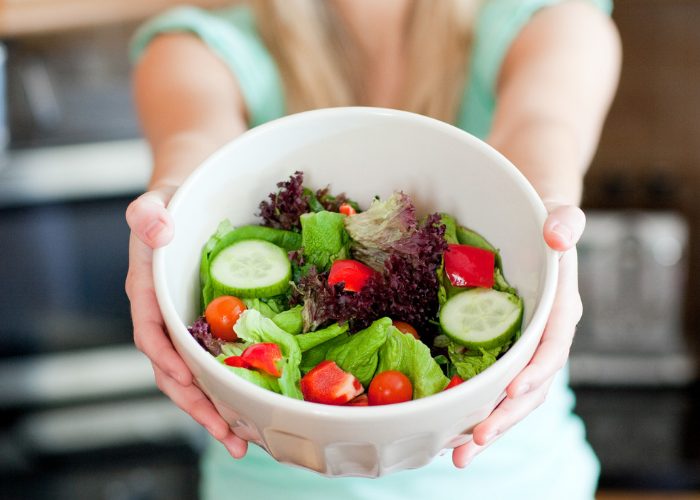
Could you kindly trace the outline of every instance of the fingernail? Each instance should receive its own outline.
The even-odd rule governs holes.
[[[148,239],[152,241],[155,239],[165,226],[164,222],[160,219],[156,219],[149,224],[145,231],[145,234]]]
[[[520,396],[527,393],[530,389],[530,385],[526,383],[520,385],[515,388],[513,396],[516,397]]]
[[[498,431],[496,430],[492,430],[494,431],[491,431],[485,435],[483,441],[484,441],[482,446],[483,446],[489,443],[498,435]]]
[[[573,237],[573,234],[571,230],[568,226],[558,223],[552,227],[551,231],[555,234],[559,236],[562,241],[567,243],[571,241]]]

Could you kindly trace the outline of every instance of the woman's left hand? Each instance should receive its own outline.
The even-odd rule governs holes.
[[[472,441],[453,450],[453,463],[460,468],[467,466],[475,456],[492,443],[501,435],[543,403],[554,377],[567,361],[576,326],[582,315],[582,305],[578,290],[577,257],[575,246],[585,228],[585,216],[578,207],[553,203],[546,203],[549,215],[545,222],[543,231],[545,240],[552,249],[562,252],[559,263],[558,287],[552,310],[539,345],[529,363],[507,387],[505,398],[488,417],[474,428]]]

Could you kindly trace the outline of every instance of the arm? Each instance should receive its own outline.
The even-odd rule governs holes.
[[[502,66],[497,89],[497,106],[489,142],[513,162],[531,182],[542,198],[550,212],[543,229],[544,237],[550,247],[566,253],[561,257],[557,296],[541,341],[530,363],[508,386],[506,398],[489,417],[475,428],[472,442],[454,450],[453,459],[456,466],[464,467],[486,446],[542,403],[555,375],[566,362],[576,325],[581,315],[581,304],[578,292],[575,245],[585,226],[585,217],[577,206],[580,200],[584,174],[595,151],[605,117],[616,88],[621,56],[619,39],[613,23],[589,2],[569,1],[543,10],[534,16],[513,43]]]
[[[131,229],[129,267],[125,288],[130,299],[135,345],[151,359],[157,386],[180,407],[207,429],[212,436],[222,442],[233,456],[240,457],[245,453],[246,443],[235,436],[211,403],[194,383],[191,373],[168,339],[155,296],[152,278],[152,249],[167,244],[173,236],[173,222],[165,208],[174,191],[197,165],[219,147],[245,130],[244,105],[235,80],[223,63],[198,39],[191,35],[177,34],[157,37],[150,45],[135,69],[134,78],[135,100],[144,132],[152,148],[154,167],[148,191],[131,203],[125,215]]]

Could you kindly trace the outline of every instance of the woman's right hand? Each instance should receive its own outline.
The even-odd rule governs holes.
[[[216,439],[222,443],[234,458],[242,458],[247,450],[247,442],[236,436],[208,398],[195,384],[192,374],[169,340],[156,298],[152,274],[152,251],[171,242],[174,232],[174,225],[171,217],[165,208],[176,188],[168,186],[146,192],[130,204],[126,212],[126,219],[131,229],[129,253],[129,269],[126,281],[126,292],[130,300],[135,346],[151,360],[157,386],[164,393],[178,406],[205,428]]]

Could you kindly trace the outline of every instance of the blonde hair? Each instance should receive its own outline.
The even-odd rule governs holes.
[[[357,75],[361,75],[362,54],[350,36],[329,0],[252,0],[260,35],[278,64],[283,79],[289,113],[325,107],[367,104],[365,90]],[[399,107],[451,123],[455,122],[467,75],[468,60],[472,42],[473,20],[481,0],[409,0],[411,4],[406,25],[406,47],[407,63],[404,86]]]

